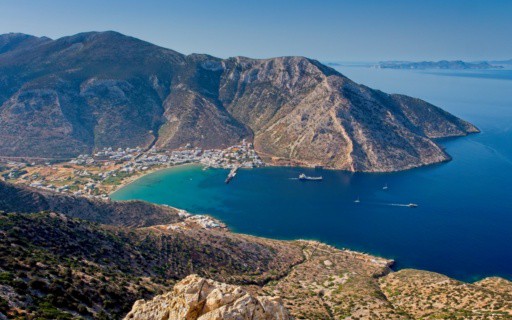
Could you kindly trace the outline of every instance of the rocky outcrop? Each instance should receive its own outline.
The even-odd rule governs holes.
[[[220,148],[235,144],[243,139],[253,140],[257,151],[269,162],[306,165],[316,165],[352,171],[396,171],[448,160],[449,156],[431,139],[479,132],[476,127],[424,101],[400,95],[390,95],[355,83],[338,72],[314,60],[302,57],[284,57],[260,60],[241,57],[223,59],[197,54],[187,56],[114,32],[89,32],[54,40],[17,36],[0,36],[0,45],[7,49],[0,51],[0,155],[9,156],[66,158],[107,146],[116,147],[155,146],[161,149],[172,149],[189,145],[206,148]]]
[[[269,320],[282,320],[291,319],[289,313],[283,305],[280,299],[275,297],[267,297],[253,296],[241,287],[222,283],[202,278],[196,275],[190,275],[175,285],[173,291],[157,296],[150,301],[138,300],[125,318],[135,320],[168,320],[172,319],[195,320],[248,320],[252,319]]]

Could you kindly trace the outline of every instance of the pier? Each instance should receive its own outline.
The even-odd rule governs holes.
[[[232,168],[229,173],[225,181],[226,185],[227,184],[236,176],[238,168],[240,167],[236,166]]]

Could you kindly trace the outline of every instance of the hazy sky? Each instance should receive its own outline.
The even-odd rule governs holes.
[[[512,0],[411,0],[363,1],[242,0],[189,0],[185,1],[157,0],[0,0],[0,33],[19,32],[54,38],[86,31],[116,30],[184,53],[206,53],[221,57],[240,55],[258,58],[287,55],[302,55],[322,60],[365,61],[403,59],[413,60],[464,59],[470,60],[487,59],[512,59]]]

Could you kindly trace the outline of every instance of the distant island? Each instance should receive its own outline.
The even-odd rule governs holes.
[[[512,59],[507,59],[509,60],[497,60],[489,61],[491,64],[496,65],[502,66],[503,65],[511,65],[512,63]]]
[[[492,64],[486,61],[478,62],[465,62],[460,60],[450,61],[444,60],[439,61],[424,61],[420,62],[398,61],[387,61],[379,62],[375,67],[379,68],[388,69],[417,69],[421,70],[428,69],[447,69],[456,70],[479,69],[500,69],[504,68],[500,65]]]

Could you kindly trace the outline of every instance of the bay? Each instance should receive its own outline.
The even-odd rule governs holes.
[[[223,184],[228,170],[216,169],[203,170],[200,166],[189,165],[159,171],[143,177],[112,194],[112,200],[139,199],[182,208],[193,213],[206,213],[222,220],[234,231],[278,239],[315,239],[340,247],[345,247],[395,259],[395,268],[416,268],[439,272],[464,281],[473,281],[488,276],[501,276],[512,280],[512,80],[509,70],[486,71],[484,78],[481,71],[429,72],[402,70],[375,69],[360,67],[337,67],[341,72],[355,81],[386,92],[406,94],[421,98],[473,123],[483,131],[479,134],[438,141],[454,159],[450,162],[394,173],[372,174],[298,168],[276,167],[242,170],[230,184]],[[323,182],[302,182],[295,179],[303,172],[309,175],[323,175]],[[418,208],[407,208],[407,203],[418,203]],[[353,202],[358,197],[361,203]]]

